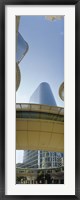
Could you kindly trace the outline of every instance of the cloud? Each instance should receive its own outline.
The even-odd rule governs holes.
[[[64,17],[60,15],[48,15],[44,17],[46,18],[44,19],[52,21],[55,20],[60,20]]]

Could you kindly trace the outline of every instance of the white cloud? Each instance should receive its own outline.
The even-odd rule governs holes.
[[[63,16],[57,15],[47,15],[49,16],[45,16],[45,19],[52,21],[55,20],[60,20],[64,17]]]

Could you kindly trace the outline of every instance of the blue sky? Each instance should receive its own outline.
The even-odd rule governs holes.
[[[28,103],[31,95],[41,82],[48,82],[50,85],[58,106],[62,106],[63,108],[63,103],[58,94],[60,84],[63,82],[64,78],[64,17],[60,20],[56,20],[52,21],[46,20],[44,16],[24,16],[20,18],[20,20],[19,31],[29,46],[29,50],[19,65],[20,66],[21,76],[21,83],[19,88],[17,92],[16,93],[16,102],[22,102],[20,103],[26,102]]]
[[[20,33],[29,46],[29,49],[27,53],[22,60],[19,65],[21,73],[21,81],[20,86],[17,92],[16,93],[16,102],[19,103],[28,103],[31,95],[41,82],[48,82],[54,95],[57,105],[58,106],[63,107],[64,105],[63,101],[60,98],[58,93],[60,85],[64,80],[64,16],[62,19],[58,20],[57,19],[52,21],[45,19],[45,16],[23,16],[20,18],[19,31]],[[17,163],[18,161],[18,157],[20,156],[17,156]]]

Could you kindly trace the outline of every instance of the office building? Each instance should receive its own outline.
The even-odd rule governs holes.
[[[56,103],[56,102],[51,89],[48,83],[46,82],[42,82],[37,88],[34,92],[30,98],[30,102],[29,100],[30,103],[39,104],[53,106],[57,106]]]
[[[39,151],[24,150],[23,163],[23,167],[26,168],[26,167],[33,168],[55,168],[62,167],[63,165],[63,153],[52,152],[37,150]]]

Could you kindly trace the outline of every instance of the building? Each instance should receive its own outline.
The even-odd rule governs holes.
[[[24,150],[24,154],[23,159],[24,167],[34,168],[38,168],[39,166],[38,165],[39,155],[38,151]]]
[[[62,153],[52,152],[37,150],[38,151],[32,150],[34,151],[30,150],[24,150],[24,154],[23,161],[24,165],[23,165],[24,167],[37,168],[49,168],[58,167],[62,166],[62,164],[61,160],[63,157]],[[32,95],[30,99],[30,103],[36,103],[41,105],[42,103],[42,105],[47,104],[52,106],[56,106],[56,102],[51,90],[51,89],[48,83],[44,82],[42,82],[37,88]]]
[[[16,104],[16,149],[19,150],[39,150],[53,152],[61,152],[61,154],[64,150],[64,109],[60,107],[55,106],[56,103],[54,97],[48,84],[44,82],[45,83],[41,83],[37,90],[35,91],[30,99],[30,103],[28,104]],[[37,104],[35,103],[33,105],[32,101],[34,98],[35,96],[35,102],[37,97],[38,95]],[[39,102],[38,104],[38,99],[40,99]],[[46,95],[46,99],[45,100],[45,95]],[[50,101],[51,98],[51,103]],[[52,104],[53,101],[53,106]],[[49,102],[49,106],[48,104]]]
[[[51,170],[56,168],[57,172],[49,172],[52,173],[53,181],[54,179],[57,184],[57,177],[60,183],[60,175],[63,183],[64,175],[63,176],[64,156],[63,154],[64,150],[64,109],[56,106],[56,102],[49,85],[48,83],[42,82],[38,87],[31,96],[29,104],[16,104],[16,149],[19,150],[24,150],[23,163],[19,164],[17,164],[17,170],[20,169],[20,173],[16,175],[20,177],[22,173],[23,175],[23,170],[30,169],[34,169],[34,173],[31,172],[27,174],[25,172],[24,175],[27,179],[27,181],[31,183],[36,181],[36,177],[38,172],[37,170],[44,170],[44,176],[46,172],[48,173],[47,169]],[[58,174],[58,170],[59,168],[60,172]]]
[[[55,168],[62,167],[63,165],[63,157],[64,157],[63,153],[52,152],[44,151],[39,151],[41,150],[36,151],[32,150],[34,151],[28,150],[24,150],[23,163],[23,167],[26,168],[26,167],[33,168]]]
[[[46,105],[53,106],[57,106],[56,103],[56,102],[51,89],[48,83],[46,82],[42,82],[37,88],[32,95],[29,102],[33,104],[33,103],[38,104]]]
[[[18,90],[21,80],[21,74],[19,66],[19,64],[24,57],[27,52],[28,52],[29,46],[27,42],[23,39],[22,35],[18,32],[20,19],[20,16],[16,16],[16,92]]]

